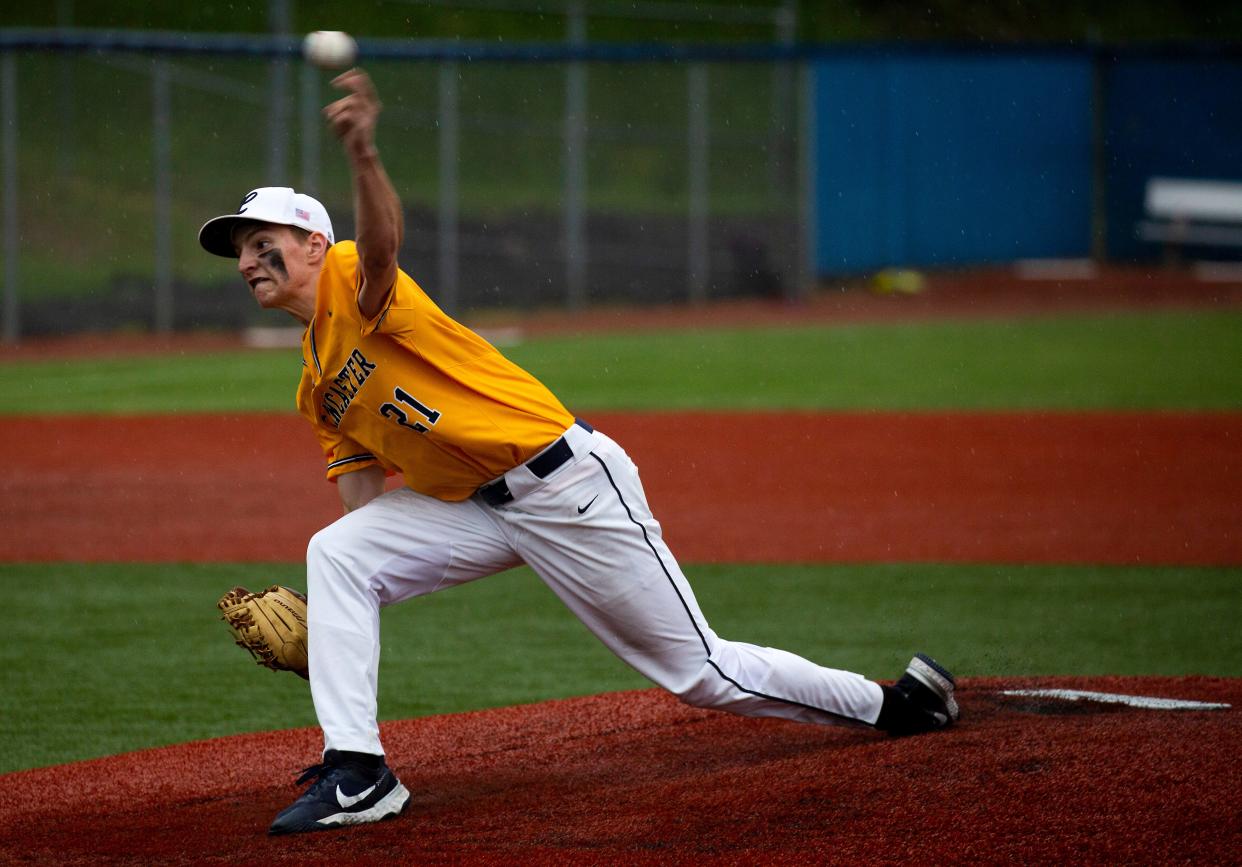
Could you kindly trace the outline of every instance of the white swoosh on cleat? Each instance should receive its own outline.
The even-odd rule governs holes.
[[[336,791],[336,797],[340,806],[347,809],[361,801],[374,791],[377,786],[372,786],[354,796],[346,796],[343,792],[338,784]]]

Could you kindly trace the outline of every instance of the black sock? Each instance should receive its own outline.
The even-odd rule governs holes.
[[[358,752],[329,750],[324,757],[325,762],[331,764],[341,764],[348,763],[358,765],[368,769],[375,770],[381,767],[384,763],[384,756]]]
[[[882,731],[892,731],[896,724],[909,715],[908,700],[904,694],[892,686],[880,685],[883,692],[883,701],[879,716],[873,726]]]

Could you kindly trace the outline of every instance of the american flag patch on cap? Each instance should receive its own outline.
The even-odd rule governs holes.
[[[295,213],[296,217],[305,220],[310,221],[310,216],[309,212],[300,208],[295,208]]]

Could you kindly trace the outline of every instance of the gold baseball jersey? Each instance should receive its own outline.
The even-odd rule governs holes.
[[[450,501],[466,500],[477,488],[527,460],[556,440],[575,419],[540,381],[502,355],[485,340],[443,313],[407,273],[401,270],[379,316],[364,321],[356,301],[362,277],[356,247],[350,240],[330,246],[318,282],[315,314],[303,337],[303,372],[297,395],[298,410],[312,423],[326,455],[328,479],[375,464],[402,475],[407,486],[423,494]]]

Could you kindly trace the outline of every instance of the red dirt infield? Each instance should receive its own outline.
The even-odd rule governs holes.
[[[958,413],[675,413],[597,414],[588,419],[627,448],[641,469],[654,510],[675,553],[686,562],[1002,562],[1242,565],[1242,413]],[[323,480],[321,457],[306,424],[294,415],[12,418],[0,426],[0,446],[15,459],[0,484],[0,561],[300,561],[311,534],[340,515],[335,490]]]
[[[196,743],[5,775],[0,814],[0,860],[6,863],[107,864],[836,864],[875,863],[1236,864],[1242,836],[1242,803],[1236,798],[1242,755],[1235,747],[1242,680],[1200,678],[1092,679],[966,680],[961,683],[962,725],[941,734],[892,740],[867,729],[820,727],[691,709],[658,690],[579,698],[513,708],[388,723],[382,729],[394,770],[412,792],[411,809],[391,822],[327,833],[269,839],[265,826],[297,793],[293,773],[318,758],[318,731],[273,732]],[[1003,696],[998,689],[1031,686],[1080,688],[1231,704],[1230,709],[1156,711],[1115,705]]]
[[[941,735],[893,741],[866,729],[815,727],[694,710],[657,691],[615,694],[476,713],[387,723],[384,736],[395,769],[413,793],[412,809],[391,823],[327,834],[269,840],[265,824],[297,794],[293,774],[319,755],[317,731],[266,732],[0,776],[0,862],[73,864],[310,863],[656,864],[862,863],[1226,863],[1242,851],[1241,754],[1235,748],[1242,679],[1102,678],[1001,682],[966,678],[962,683],[963,724]],[[650,499],[680,557],[690,561],[986,561],[1237,565],[1241,562],[1242,414],[750,414],[747,426],[731,413],[593,416],[646,467]],[[309,535],[338,510],[304,422],[292,416],[128,418],[10,418],[3,427],[8,452],[23,456],[4,481],[0,560],[299,560]],[[1231,710],[1159,711],[1002,697],[996,690],[1033,684],[1230,703]]]

